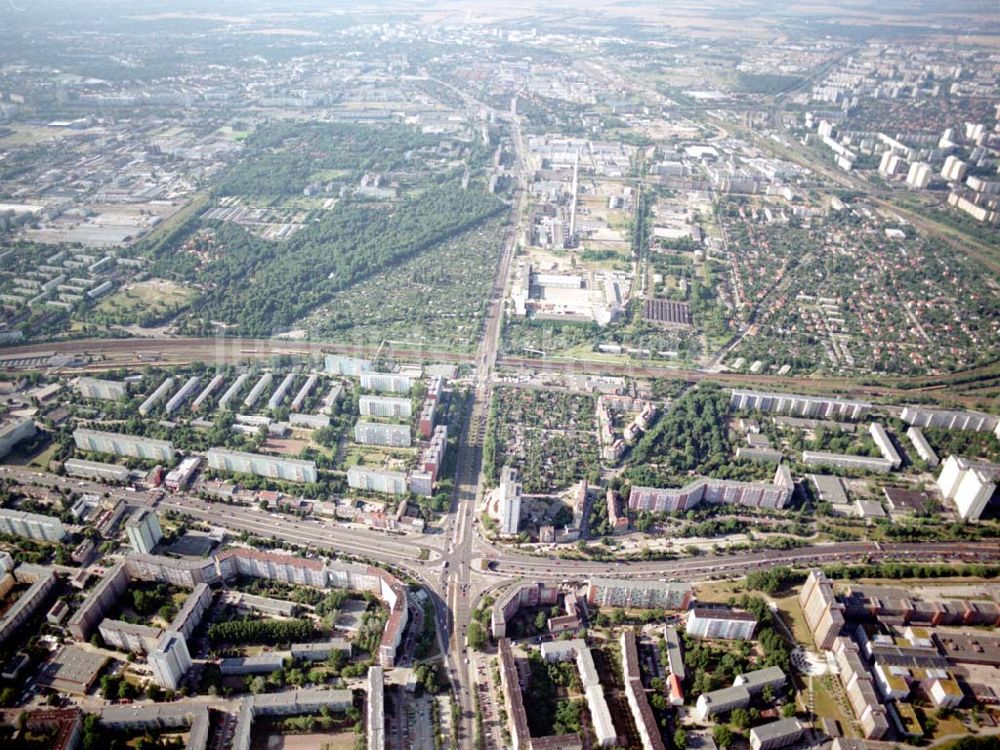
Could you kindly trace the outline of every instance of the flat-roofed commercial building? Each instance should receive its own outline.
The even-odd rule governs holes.
[[[214,470],[255,475],[286,481],[313,483],[317,481],[316,462],[297,459],[286,458],[214,448],[208,450],[207,459],[208,467]]]
[[[63,646],[52,658],[41,666],[37,678],[38,684],[57,691],[85,695],[90,692],[99,675],[109,660],[106,654],[88,651],[76,646]]]
[[[183,459],[178,467],[167,473],[164,483],[167,488],[172,491],[178,491],[186,488],[201,463],[201,458],[197,456],[190,456]]]
[[[74,438],[77,448],[86,452],[106,453],[118,456],[172,463],[175,457],[174,445],[169,441],[122,434],[106,432],[82,428],[74,430]]]
[[[87,377],[82,377],[77,380],[76,387],[82,397],[90,399],[114,401],[125,397],[127,393],[127,385],[123,382]]]

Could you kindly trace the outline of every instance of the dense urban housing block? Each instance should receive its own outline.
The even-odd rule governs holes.
[[[175,455],[173,444],[169,441],[116,433],[105,432],[78,427],[73,434],[77,448],[87,452],[106,453],[118,456],[172,463]]]
[[[834,598],[833,585],[821,570],[812,570],[800,590],[799,601],[806,623],[813,635],[814,641],[817,647],[826,650],[831,649],[844,624],[843,605]]]
[[[587,588],[587,603],[595,606],[634,609],[663,609],[675,611],[686,611],[693,595],[692,587],[689,583],[611,578],[590,578]]]
[[[687,614],[686,629],[689,634],[700,637],[733,640],[746,640],[751,638],[757,625],[757,620],[751,613],[726,607],[714,607],[702,606],[692,608]]]
[[[306,483],[317,482],[317,472],[315,462],[310,461],[234,451],[217,448],[211,448],[207,455],[207,464],[210,469],[227,472],[257,475],[279,480]]]
[[[123,382],[87,377],[80,377],[76,384],[78,391],[83,398],[114,401],[125,397],[127,393],[127,385]]]
[[[621,634],[620,638],[624,684],[627,701],[644,750],[665,750],[658,724],[650,706],[641,678],[635,632],[630,629],[624,629]]]
[[[731,391],[730,408],[742,410],[754,410],[794,416],[833,419],[859,419],[867,414],[871,408],[871,404],[866,402],[790,394],[761,392],[735,389]]]
[[[630,490],[628,502],[630,510],[642,510],[658,513],[690,509],[703,502],[711,504],[734,504],[762,508],[784,508],[794,492],[794,482],[787,466],[781,465],[776,470],[772,484],[705,478],[699,478],[681,488],[657,488],[634,486]]]

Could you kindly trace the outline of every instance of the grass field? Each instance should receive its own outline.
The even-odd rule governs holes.
[[[783,598],[775,600],[782,619],[791,630],[797,642],[809,645],[813,644],[810,631],[806,623],[799,603],[797,593]]]
[[[35,456],[29,463],[29,467],[36,467],[44,469],[47,469],[49,461],[55,456],[59,449],[59,445],[54,443]]]
[[[66,132],[63,128],[40,126],[7,125],[11,133],[0,137],[0,147],[7,148],[36,145],[56,137]]]
[[[255,738],[252,746],[254,750],[354,750],[356,737],[352,732],[337,732],[335,733],[284,734],[268,734]]]
[[[811,697],[813,711],[818,716],[832,718],[838,722],[846,737],[855,737],[859,736],[857,727],[842,687],[838,679],[831,674],[808,681],[804,686],[803,697],[808,703]]]
[[[128,285],[99,304],[97,310],[104,313],[121,315],[129,319],[147,314],[159,316],[185,305],[194,296],[191,291],[172,282],[160,279],[152,279]]]
[[[721,581],[717,582],[698,583],[695,586],[698,601],[707,602],[723,603],[728,601],[732,597],[740,594],[744,592],[744,587],[742,582],[732,582]]]
[[[245,140],[249,135],[249,131],[245,130],[235,130],[230,126],[224,126],[217,131],[225,137],[237,142]]]

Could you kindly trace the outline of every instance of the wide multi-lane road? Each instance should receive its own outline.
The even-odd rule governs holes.
[[[607,575],[646,578],[690,580],[744,573],[749,570],[785,565],[796,566],[827,565],[839,562],[856,563],[866,560],[879,561],[924,562],[935,560],[1000,561],[1000,547],[992,543],[903,543],[835,542],[787,550],[766,550],[760,552],[683,557],[672,560],[634,562],[616,561],[581,561],[558,558],[529,557],[512,551],[505,551],[490,560],[489,571],[504,578],[521,577],[540,579],[578,579]]]

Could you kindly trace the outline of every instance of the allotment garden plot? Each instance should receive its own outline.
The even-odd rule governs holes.
[[[486,446],[488,467],[491,459],[497,473],[506,464],[515,465],[520,472],[524,491],[529,494],[551,493],[564,489],[583,478],[596,479],[599,471],[599,460],[596,437],[595,400],[588,394],[567,393],[558,391],[500,388],[495,393],[491,416],[490,432]]]

